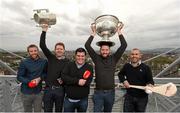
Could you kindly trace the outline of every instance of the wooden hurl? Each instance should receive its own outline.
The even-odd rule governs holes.
[[[171,83],[167,83],[167,84],[160,85],[152,87],[146,86],[131,85],[128,87],[133,88],[139,89],[146,90],[146,89],[151,91],[155,93],[157,93],[164,96],[171,97],[169,96],[174,96],[176,94],[177,90],[177,88],[175,84]],[[118,88],[120,86],[124,86],[122,84],[118,84]]]

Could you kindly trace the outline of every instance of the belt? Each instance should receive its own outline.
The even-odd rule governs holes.
[[[112,89],[107,90],[101,89],[95,89],[95,91],[104,92],[104,93],[108,92],[112,92],[116,90]]]
[[[57,86],[51,85],[53,86],[46,86],[46,88],[55,89],[62,88],[62,86]]]

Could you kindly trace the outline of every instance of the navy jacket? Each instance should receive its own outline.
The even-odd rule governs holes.
[[[24,94],[37,94],[41,92],[42,88],[42,80],[46,75],[46,71],[47,61],[44,59],[40,58],[36,60],[33,60],[32,58],[29,58],[22,60],[19,67],[18,71],[17,76],[18,81],[22,82],[21,87],[21,92]],[[37,87],[31,88],[28,86],[28,83],[32,80],[36,78],[39,78],[37,77],[41,77],[41,80]]]

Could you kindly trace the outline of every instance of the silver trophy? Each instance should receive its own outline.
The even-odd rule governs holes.
[[[41,26],[43,24],[48,24],[50,28],[51,25],[55,25],[56,23],[56,15],[52,13],[50,13],[48,9],[35,9],[37,10],[32,10],[35,12],[32,19],[36,21],[35,22],[39,25],[36,26]]]
[[[102,15],[100,16],[95,19],[95,23],[94,23],[96,27],[96,32],[101,38],[102,36],[102,40],[96,43],[96,45],[101,46],[103,44],[108,44],[109,46],[113,46],[116,44],[109,39],[109,38],[113,36],[116,32],[119,25],[122,24],[116,16],[110,15]]]

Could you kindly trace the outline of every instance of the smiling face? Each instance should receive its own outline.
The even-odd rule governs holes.
[[[30,47],[29,49],[28,47],[28,52],[30,57],[33,59],[37,59],[39,56],[39,51],[37,47]]]
[[[55,53],[56,57],[60,57],[64,55],[65,50],[63,46],[61,45],[56,45],[55,49]]]
[[[130,61],[133,63],[138,63],[141,59],[142,55],[139,49],[133,49],[131,52],[130,57]]]
[[[100,55],[104,58],[108,57],[110,54],[110,47],[107,45],[102,45],[100,49]]]
[[[75,56],[76,63],[80,65],[81,65],[85,63],[85,60],[86,56],[84,52],[77,52]]]

